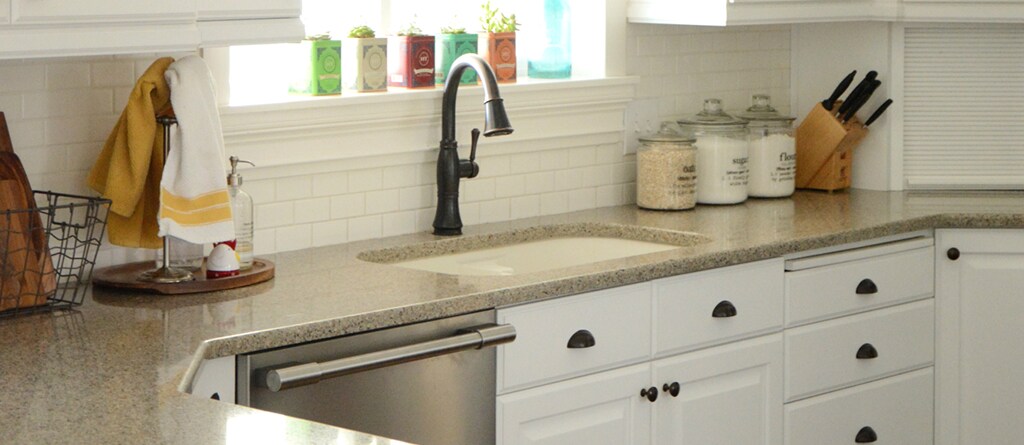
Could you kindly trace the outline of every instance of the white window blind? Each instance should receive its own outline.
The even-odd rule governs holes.
[[[904,124],[904,176],[907,189],[1024,189],[1024,26],[972,25],[950,26],[907,27],[905,31]]]

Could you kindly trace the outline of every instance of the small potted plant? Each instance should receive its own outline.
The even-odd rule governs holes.
[[[482,13],[480,21],[484,32],[479,35],[479,49],[481,56],[493,67],[499,83],[516,82],[516,32],[519,25],[514,14],[507,16],[492,6],[489,0],[482,5]]]
[[[387,69],[387,38],[377,38],[373,29],[367,26],[357,26],[351,29],[347,37],[342,43],[342,49],[343,71],[342,82],[345,89],[358,92],[378,92],[387,90],[388,67]]]
[[[332,95],[341,93],[340,41],[331,39],[328,34],[318,34],[307,38],[297,45],[296,58],[293,64],[293,72],[289,86],[289,92],[297,94],[318,95]]]
[[[395,35],[388,37],[388,86],[411,88],[433,88],[435,84],[435,64],[434,55],[435,37],[430,35],[424,35],[420,29],[411,23]]]
[[[437,85],[443,85],[454,60],[464,54],[477,53],[478,47],[478,36],[474,34],[467,34],[465,28],[459,27],[442,27],[440,35],[436,42],[435,58],[436,58],[435,76]],[[462,75],[460,84],[474,84],[478,81],[474,70],[465,70]]]

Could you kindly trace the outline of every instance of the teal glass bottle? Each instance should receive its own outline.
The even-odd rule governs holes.
[[[544,4],[543,19],[544,36],[541,44],[528,59],[528,76],[534,78],[558,79],[571,77],[571,33],[569,0],[543,0]]]

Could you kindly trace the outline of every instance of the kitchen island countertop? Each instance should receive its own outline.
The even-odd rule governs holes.
[[[453,276],[366,262],[356,258],[360,252],[431,241],[438,238],[424,233],[276,254],[277,276],[273,281],[242,289],[201,295],[161,296],[93,289],[78,310],[0,319],[0,443],[21,444],[51,443],[284,444],[389,444],[398,443],[369,435],[183,394],[201,359],[216,358],[638,282],[908,232],[938,228],[1024,228],[1024,192],[878,192],[855,190],[832,194],[799,191],[792,199],[752,200],[737,206],[703,206],[684,212],[645,211],[628,205],[465,228],[469,236],[544,225],[598,222],[697,233],[710,237],[710,242],[661,252],[544,272],[507,276]]]

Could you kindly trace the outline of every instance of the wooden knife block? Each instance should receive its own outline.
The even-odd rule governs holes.
[[[850,188],[853,157],[853,150],[869,132],[855,116],[844,125],[829,111],[825,109],[821,103],[817,103],[797,129],[796,134],[797,167],[795,184],[797,188],[832,191]],[[832,108],[837,110],[841,102],[837,102]]]

